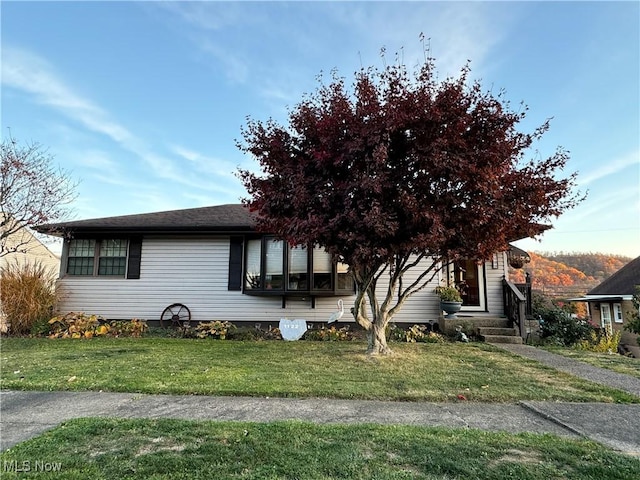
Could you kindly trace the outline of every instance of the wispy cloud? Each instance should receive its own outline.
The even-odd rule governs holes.
[[[51,65],[39,56],[29,51],[8,46],[3,46],[2,58],[3,66],[2,83],[3,87],[17,89],[33,96],[35,101],[58,111],[88,130],[105,136],[122,148],[144,162],[149,175],[163,179],[170,179],[173,183],[194,188],[205,189],[209,188],[209,184],[196,176],[186,173],[170,159],[151,150],[143,140],[117,121],[105,110],[80,94],[62,80]],[[94,158],[95,162],[102,163],[103,167],[108,166],[104,159]]]
[[[198,45],[202,52],[215,58],[222,66],[222,70],[227,78],[236,83],[243,84],[247,82],[249,78],[250,69],[249,64],[250,62],[243,58],[242,52],[237,51],[233,51],[210,39],[201,36],[197,41]]]
[[[246,5],[242,5],[242,2],[199,2],[195,1],[187,2],[181,2],[171,1],[169,2],[158,2],[153,5],[164,10],[190,24],[204,30],[217,31],[229,26],[242,24],[243,25],[258,23],[262,21],[260,11],[252,5],[252,15],[247,15]]]
[[[504,24],[509,20],[490,4],[470,2],[410,2],[401,4],[377,3],[371,4],[363,3],[336,4],[333,10],[334,14],[341,22],[353,29],[355,38],[361,42],[365,48],[378,52],[382,46],[386,47],[387,63],[395,62],[397,52],[399,61],[411,67],[424,61],[425,53],[419,35],[424,34],[424,47],[430,48],[430,54],[436,58],[437,68],[441,78],[458,74],[461,68],[468,60],[472,60],[474,66],[480,68],[498,42],[502,40],[504,33]]]
[[[124,127],[112,119],[107,112],[87,99],[76,93],[55,74],[52,67],[43,59],[31,52],[19,49],[3,46],[3,69],[2,82],[3,86],[17,89],[32,95],[37,102],[54,108],[93,132],[105,135],[116,143],[149,161],[142,150],[141,141]],[[169,166],[162,162],[158,163],[150,161],[151,166],[161,171]]]
[[[640,168],[640,149],[620,157],[607,161],[596,162],[602,165],[584,175],[578,177],[579,185],[586,186],[608,176],[613,175],[634,165],[638,168]],[[640,175],[640,171],[635,171],[636,179]]]
[[[457,75],[464,64],[471,58],[474,75],[480,75],[488,57],[506,32],[504,26],[510,19],[493,6],[482,3],[407,2],[403,3],[327,2],[272,3],[265,9],[260,3],[171,2],[155,4],[160,10],[170,14],[165,20],[192,42],[200,57],[206,59],[232,81],[244,85],[267,100],[271,108],[277,109],[279,105],[291,105],[299,100],[301,94],[315,87],[314,77],[322,70],[337,68],[341,75],[348,75],[361,66],[380,66],[384,63],[403,62],[411,68],[424,60],[425,54],[418,34],[424,33],[435,57],[440,78]],[[265,37],[272,46],[276,38],[280,51],[277,61],[273,62],[274,55],[264,55],[263,45],[254,41]],[[379,57],[382,46],[387,50],[384,61]],[[333,31],[347,33],[338,38]]]
[[[633,221],[633,209],[637,212],[636,204],[639,194],[637,188],[629,187],[616,189],[612,191],[602,191],[597,194],[589,195],[586,200],[577,207],[570,216],[561,216],[560,220],[574,224],[579,224],[585,220],[595,221],[596,219],[601,222],[608,222],[609,215],[613,212],[619,215],[623,211],[629,211],[630,214],[629,221]]]
[[[173,144],[168,147],[173,153],[190,162],[199,172],[212,174],[230,178],[235,178],[234,174],[235,168],[231,163],[218,158],[210,157],[183,146]]]
[[[133,137],[127,129],[109,119],[107,113],[86,99],[75,93],[53,73],[50,65],[42,58],[28,51],[3,45],[2,60],[3,65],[2,84],[32,94],[37,102],[44,104],[59,110],[83,124],[92,131],[106,135],[119,144],[135,141]]]
[[[178,145],[173,144],[168,147],[173,153],[183,159],[188,161],[191,166],[198,174],[199,178],[205,178],[216,179],[206,183],[209,190],[222,193],[227,196],[238,197],[240,193],[243,189],[235,175],[237,167],[227,161],[205,155],[188,148]],[[191,193],[190,198],[208,198],[208,196],[195,196]]]
[[[231,82],[243,84],[248,83],[251,62],[239,44],[230,45],[228,36],[221,33],[227,29],[241,30],[264,21],[260,13],[260,5],[252,5],[250,15],[246,10],[247,6],[240,3],[222,2],[153,2],[154,7],[169,14],[168,19],[172,28],[176,29],[191,42],[206,59],[214,59],[214,64],[221,66],[215,70],[222,72]],[[186,24],[186,28],[179,27]]]

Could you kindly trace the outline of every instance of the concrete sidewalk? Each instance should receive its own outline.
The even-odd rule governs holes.
[[[485,429],[489,431],[548,433],[569,437],[587,437],[627,454],[640,455],[640,405],[551,403],[543,402],[521,402],[517,404],[441,403],[366,401],[341,400],[153,395],[88,392],[43,392],[1,391],[0,396],[0,448],[4,450],[73,418],[86,417],[143,418],[167,418],[201,420],[266,422],[292,419],[320,423],[374,423]]]
[[[624,453],[640,456],[640,404],[629,405],[596,403],[567,403],[523,401],[516,404],[446,403],[361,401],[326,399],[303,399],[157,395],[118,393],[84,392],[40,392],[0,391],[0,449],[4,450],[73,418],[87,417],[142,418],[166,418],[204,420],[266,422],[292,419],[320,423],[370,423],[475,428],[491,431],[547,433],[570,437],[586,437]],[[495,344],[495,346],[582,378],[625,391],[640,397],[640,379],[591,366],[581,362],[526,345]]]

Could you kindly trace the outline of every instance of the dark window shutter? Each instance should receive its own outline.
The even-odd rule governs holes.
[[[242,289],[242,271],[243,241],[243,237],[230,237],[229,260],[228,290],[233,291],[238,291]]]
[[[142,237],[136,237],[129,240],[129,253],[127,275],[127,279],[139,279],[140,277],[141,252],[142,248]]]

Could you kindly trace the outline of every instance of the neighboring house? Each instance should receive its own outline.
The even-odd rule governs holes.
[[[53,253],[27,228],[21,227],[20,229],[5,238],[2,239],[2,249],[0,257],[0,271],[6,268],[17,268],[21,269],[28,265],[42,265],[52,276],[56,275],[60,268],[60,258]],[[4,314],[2,310],[2,302],[0,297],[0,333],[7,333],[8,327]]]
[[[281,318],[302,319],[312,322],[326,322],[335,310],[338,299],[343,299],[347,312],[343,319],[353,321],[348,313],[349,305],[354,299],[354,287],[346,265],[335,261],[321,248],[292,247],[273,237],[255,232],[253,215],[240,203],[183,210],[76,221],[40,226],[38,231],[64,238],[59,284],[63,286],[66,295],[60,306],[61,311],[81,311],[101,315],[109,319],[132,319],[159,320],[169,305],[180,304],[188,308],[192,321],[224,320],[276,326]],[[508,276],[507,252],[500,252],[490,261],[478,265],[472,261],[464,261],[443,269],[424,290],[407,301],[399,314],[394,317],[395,322],[422,323],[440,318],[439,300],[433,290],[447,275],[466,281],[468,288],[462,313],[468,315],[503,316],[503,277]]]
[[[0,268],[15,265],[19,267],[29,264],[40,263],[54,274],[59,271],[60,265],[60,258],[52,252],[26,227],[23,227],[14,233],[3,239],[2,252],[0,256]]]
[[[570,300],[587,302],[591,320],[594,324],[603,328],[609,328],[622,332],[621,343],[631,350],[636,358],[640,358],[640,349],[637,342],[637,335],[625,330],[624,326],[635,310],[632,301],[636,286],[640,286],[640,257],[637,257],[590,291],[583,297]]]

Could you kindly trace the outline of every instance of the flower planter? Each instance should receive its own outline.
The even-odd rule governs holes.
[[[456,313],[460,311],[462,306],[462,302],[444,301],[441,300],[440,304],[441,310],[448,314],[444,318],[450,319],[457,318]]]

